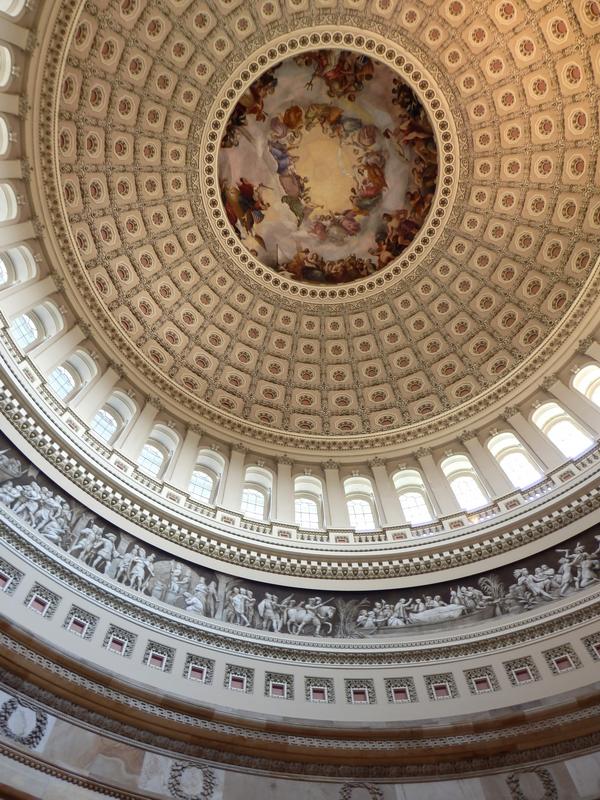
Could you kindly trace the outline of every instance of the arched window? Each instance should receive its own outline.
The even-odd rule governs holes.
[[[198,452],[196,459],[196,464],[189,483],[188,490],[191,496],[198,500],[206,502],[214,502],[215,495],[225,467],[225,460],[217,451],[209,448],[201,448]]]
[[[319,509],[315,500],[305,497],[297,497],[295,500],[295,520],[296,524],[303,528],[312,529],[317,529],[320,527],[319,522]]]
[[[112,413],[104,407],[97,412],[92,421],[90,426],[92,431],[98,435],[103,440],[107,442],[112,439],[118,428],[118,423],[113,413]]]
[[[447,479],[461,509],[468,511],[473,510],[487,504],[489,499],[484,491],[476,471],[466,455],[457,455],[446,458],[441,464],[441,468]]]
[[[138,466],[148,473],[155,477],[159,477],[172,457],[178,445],[179,439],[176,433],[165,425],[161,423],[155,425],[149,438],[145,444],[138,458]]]
[[[263,467],[254,466],[250,466],[246,469],[241,501],[241,510],[244,515],[252,519],[263,521],[267,519],[270,512],[270,508],[273,480],[271,472]]]
[[[138,458],[138,466],[140,467],[153,476],[157,476],[161,470],[166,455],[157,447],[150,443],[146,443],[143,448]]]
[[[30,314],[21,314],[12,321],[9,331],[14,342],[21,350],[25,350],[38,340],[40,335],[38,327]]]
[[[17,196],[13,187],[6,183],[0,183],[0,222],[7,222],[16,219],[18,211],[18,205]]]
[[[265,496],[263,492],[257,489],[247,487],[243,489],[241,505],[241,510],[244,515],[257,520],[265,520]]]
[[[600,366],[593,364],[588,364],[577,372],[573,380],[572,384],[574,388],[594,403],[595,405],[600,406]]]
[[[354,476],[344,481],[344,488],[348,513],[351,526],[360,531],[365,530],[372,530],[377,528],[375,503],[373,491],[371,483],[369,479],[358,476]]]
[[[10,50],[4,45],[0,45],[0,89],[5,87],[10,81],[12,73],[12,56]]]
[[[420,473],[416,470],[407,469],[396,473],[393,477],[393,481],[398,494],[399,501],[406,520],[413,525],[423,524],[432,521],[433,516],[426,488]]]
[[[14,139],[9,128],[9,124],[4,116],[0,116],[0,156],[4,156],[7,154],[9,147]]]
[[[0,0],[0,12],[1,12],[9,16],[15,17],[19,15],[24,9],[26,4],[26,0]]]
[[[76,382],[73,376],[68,369],[63,366],[57,366],[50,374],[48,378],[48,383],[53,392],[60,398],[64,400],[67,397],[73,392],[76,387]]]
[[[116,391],[96,414],[90,425],[90,430],[105,442],[113,442],[118,434],[122,431],[135,414],[136,408],[134,403],[124,392]]]
[[[543,477],[542,473],[535,464],[525,448],[512,432],[503,432],[490,439],[487,445],[488,448],[515,488],[525,488],[537,482]]]
[[[0,288],[18,283],[23,283],[36,276],[38,271],[36,261],[29,248],[25,245],[19,245],[10,248],[0,253],[0,272],[4,279],[0,281]]]
[[[316,477],[309,475],[298,475],[294,481],[294,517],[296,524],[303,528],[310,529],[318,529],[324,526],[323,503],[323,490],[321,481]]]
[[[593,441],[565,410],[556,403],[548,402],[536,409],[532,416],[533,422],[567,458],[573,458],[578,456],[593,445]]]
[[[188,489],[190,495],[198,499],[206,501],[210,501],[212,496],[214,483],[213,478],[205,472],[200,470],[194,470],[191,477]]]

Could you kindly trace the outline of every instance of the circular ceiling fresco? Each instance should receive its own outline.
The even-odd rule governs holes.
[[[303,282],[342,283],[365,277],[388,265],[409,245],[427,217],[436,188],[438,169],[435,138],[428,116],[410,87],[388,67],[364,54],[345,50],[324,49],[306,52],[286,60],[260,75],[241,96],[230,115],[221,143],[219,158],[219,184],[225,212],[238,237],[256,258],[278,272]]]

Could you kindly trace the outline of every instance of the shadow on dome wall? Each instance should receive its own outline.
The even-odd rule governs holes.
[[[341,638],[362,638],[374,635],[401,636],[422,626],[434,629],[469,625],[477,621],[521,613],[568,596],[600,580],[600,527],[595,527],[557,547],[490,573],[478,573],[459,583],[436,583],[415,589],[372,592],[324,592],[320,597],[311,592],[250,581],[178,560],[115,527],[66,494],[0,435],[0,506],[5,509],[4,522],[18,529],[17,519],[75,560],[129,589],[195,615],[273,633]]]

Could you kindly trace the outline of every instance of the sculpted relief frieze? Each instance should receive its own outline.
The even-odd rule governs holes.
[[[480,621],[520,615],[535,608],[555,603],[596,583],[600,577],[600,531],[595,527],[555,548],[492,572],[476,574],[456,583],[444,582],[409,590],[333,592],[282,588],[211,570],[170,555],[113,526],[61,490],[3,438],[0,449],[0,505],[4,510],[4,520],[23,523],[71,562],[75,562],[132,591],[197,617],[223,622],[242,629],[252,628],[267,633],[332,638],[401,637],[424,626],[431,630],[466,627]]]

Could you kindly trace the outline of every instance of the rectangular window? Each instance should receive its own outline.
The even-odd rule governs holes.
[[[29,605],[30,608],[43,616],[45,615],[47,611],[50,603],[39,595],[35,594],[31,598]]]
[[[597,657],[600,658],[600,642],[599,642],[592,644],[592,647]]]
[[[523,684],[525,683],[532,682],[533,677],[529,668],[527,667],[520,667],[512,670],[515,681],[519,684]]]
[[[270,695],[273,697],[280,697],[285,698],[287,695],[287,684],[280,682],[273,682],[273,680],[270,684]]]
[[[87,630],[89,623],[77,617],[73,617],[69,623],[68,630],[82,637],[84,636]]]
[[[311,702],[327,702],[328,697],[327,688],[325,687],[311,687],[310,692]]]
[[[147,665],[153,668],[163,671],[165,667],[166,663],[166,657],[165,655],[151,650],[148,654],[147,659]]]
[[[557,672],[563,672],[568,671],[574,668],[573,662],[571,658],[568,654],[564,654],[553,658],[553,662]]]
[[[6,591],[11,583],[11,577],[4,572],[0,571],[0,591]]]
[[[394,703],[398,703],[409,702],[410,698],[408,690],[406,687],[392,687],[392,698]]]
[[[369,701],[368,689],[365,687],[357,687],[351,689],[351,698],[353,704],[361,704],[368,703]]]
[[[473,686],[476,693],[484,693],[492,691],[492,686],[490,680],[487,676],[480,676],[482,677],[473,678]]]
[[[238,675],[232,674],[229,681],[229,688],[233,690],[238,691],[244,692],[246,688],[246,680],[245,676]]]
[[[188,672],[188,677],[189,679],[204,683],[206,678],[206,668],[202,666],[191,663],[189,667]]]
[[[432,688],[434,699],[445,699],[450,697],[451,695],[450,689],[448,684],[444,682],[445,683],[433,683]]]
[[[126,645],[126,641],[123,639],[116,636],[111,636],[108,643],[107,648],[110,651],[122,655],[125,653]]]

